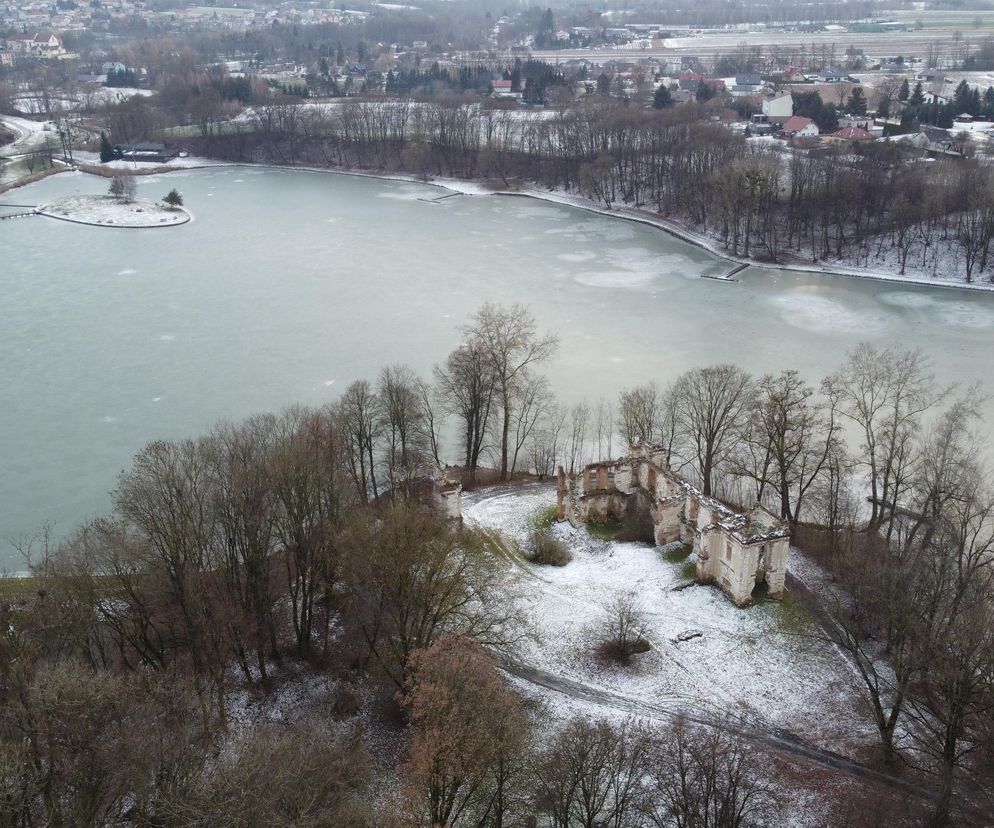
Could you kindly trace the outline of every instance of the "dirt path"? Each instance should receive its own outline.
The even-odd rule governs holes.
[[[722,720],[722,725],[734,734],[789,758],[802,760],[864,781],[882,785],[903,794],[929,800],[933,794],[921,786],[881,772],[840,754],[813,746],[792,732],[736,717]],[[545,671],[514,660],[504,660],[502,667],[508,674],[526,683],[562,694],[575,699],[651,720],[669,720],[680,717],[697,724],[711,727],[715,725],[715,719],[687,709],[686,700],[674,697],[651,702],[634,698]]]

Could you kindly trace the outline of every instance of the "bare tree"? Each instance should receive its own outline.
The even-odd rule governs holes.
[[[654,733],[652,758],[650,762],[651,792],[645,814],[655,828],[738,828],[766,824],[780,809],[771,782],[763,778],[761,766],[752,747],[729,733],[723,721],[716,721],[709,727],[695,728],[679,720],[671,732]]]
[[[377,392],[381,430],[383,435],[385,460],[390,497],[410,496],[412,483],[419,477],[423,477],[428,471],[427,459],[430,449],[425,439],[428,435],[424,420],[425,410],[420,381],[409,367],[402,365],[384,367],[380,374]]]
[[[272,447],[268,459],[268,471],[276,504],[273,531],[282,551],[291,616],[297,649],[304,654],[311,650],[316,607],[323,606],[324,613],[322,635],[323,646],[327,651],[332,598],[339,576],[339,554],[336,539],[347,506],[355,504],[358,499],[349,492],[345,457],[345,441],[341,418],[329,407],[319,411],[292,407],[278,418]]]
[[[573,476],[583,465],[588,433],[588,424],[590,417],[590,407],[585,401],[576,404],[569,409],[569,433],[567,451],[567,472]]]
[[[514,610],[491,595],[494,578],[491,562],[479,537],[472,530],[453,531],[442,517],[426,509],[396,503],[380,518],[370,513],[358,513],[342,540],[356,621],[373,658],[389,679],[400,688],[405,686],[411,654],[446,634],[466,635],[493,646],[506,646],[512,633],[508,625]]]
[[[659,393],[656,384],[652,383],[623,391],[619,394],[618,409],[618,429],[629,447],[653,442],[660,424]]]
[[[474,340],[457,348],[450,354],[444,368],[436,366],[435,375],[440,394],[462,422],[464,454],[464,463],[469,472],[469,483],[475,484],[477,471],[494,409],[495,383],[491,362],[480,344]]]
[[[619,725],[577,717],[565,726],[536,764],[536,808],[547,814],[554,828],[609,826],[613,828],[633,828],[641,823],[642,813],[646,810],[644,778],[650,772],[652,761],[652,740],[648,729],[631,719]]]
[[[127,203],[133,202],[136,194],[136,187],[135,176],[128,174],[115,174],[111,179],[109,187],[109,193],[113,196]]]
[[[338,403],[338,410],[342,420],[344,435],[346,439],[346,464],[358,494],[364,502],[378,497],[375,454],[377,443],[381,433],[381,421],[378,415],[378,402],[369,383],[364,380],[357,380],[348,386]]]
[[[796,371],[788,370],[776,376],[766,375],[758,381],[755,396],[744,423],[741,442],[742,462],[738,463],[736,470],[755,481],[755,501],[762,502],[768,486],[777,496],[780,516],[796,527],[806,497],[820,475],[839,439],[838,416],[831,396],[823,405],[812,404],[814,389],[805,382]]]
[[[840,412],[858,427],[863,441],[861,454],[869,477],[871,514],[867,529],[874,530],[889,522],[903,494],[909,475],[915,440],[920,432],[922,415],[947,395],[950,389],[937,385],[926,356],[921,351],[890,348],[880,351],[865,342],[848,354],[846,363],[838,373],[826,380],[824,387],[827,394],[835,400]]]
[[[554,399],[550,390],[548,382],[545,377],[525,371],[516,384],[515,400],[513,409],[511,434],[513,442],[509,472],[512,477],[517,468],[519,456],[537,428],[547,416],[554,403]]]
[[[648,625],[642,605],[633,593],[623,593],[617,595],[607,608],[608,616],[599,646],[599,652],[606,658],[626,664],[634,654],[650,649],[645,637],[648,629]]]
[[[595,410],[593,428],[597,446],[595,459],[602,459],[609,458],[612,453],[612,438],[614,422],[613,418],[612,407],[609,401],[602,397],[598,400]]]
[[[749,375],[736,366],[723,364],[689,370],[677,380],[673,388],[675,417],[681,437],[685,441],[699,477],[703,493],[709,496],[713,493],[716,470],[734,447],[738,433],[752,400],[754,385]]]
[[[558,346],[558,338],[549,334],[539,337],[534,319],[525,307],[516,304],[509,308],[489,303],[479,309],[465,330],[467,337],[477,343],[490,366],[498,403],[502,414],[499,443],[500,465],[500,480],[507,480],[509,471],[511,422],[514,415],[516,393],[522,385],[527,368],[550,358]]]

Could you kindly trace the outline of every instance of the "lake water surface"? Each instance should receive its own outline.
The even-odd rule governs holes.
[[[942,380],[994,384],[994,295],[748,268],[734,284],[699,278],[728,272],[730,264],[650,227],[524,198],[459,196],[428,204],[442,192],[434,187],[349,176],[247,168],[216,168],[140,179],[138,197],[157,199],[176,186],[196,220],[182,227],[138,231],[88,227],[41,218],[0,221],[0,567],[22,568],[9,541],[53,522],[58,537],[84,518],[106,512],[116,476],[148,440],[198,435],[217,420],[332,400],[353,379],[374,376],[386,362],[406,362],[424,374],[461,341],[458,327],[484,301],[527,303],[542,328],[559,333],[562,347],[547,372],[564,401],[615,395],[621,388],[653,379],[663,384],[691,366],[730,360],[755,373],[795,367],[815,382],[840,364],[846,351],[861,340],[920,347],[929,353]],[[65,173],[15,191],[0,200],[39,204],[77,192],[103,193],[107,180]]]

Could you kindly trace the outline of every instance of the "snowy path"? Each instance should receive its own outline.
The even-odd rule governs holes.
[[[688,710],[677,700],[644,701],[566,678],[513,660],[504,661],[503,668],[508,674],[528,684],[597,706],[650,720],[670,720],[678,717],[708,727],[715,726],[715,719]],[[736,735],[791,758],[803,760],[854,778],[883,785],[901,793],[925,799],[932,799],[932,793],[920,786],[876,770],[840,754],[813,746],[792,732],[777,728],[766,728],[758,724],[734,719],[722,719],[722,726]]]

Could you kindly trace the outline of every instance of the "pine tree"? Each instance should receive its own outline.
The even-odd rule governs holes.
[[[672,105],[672,96],[665,80],[656,90],[653,97],[653,107],[657,109],[662,109]]]
[[[114,160],[114,154],[113,147],[110,142],[105,133],[101,131],[100,138],[100,161],[103,163],[107,163]]]
[[[852,91],[849,97],[847,106],[850,113],[857,116],[864,116],[867,112],[867,100],[863,91],[862,87],[857,86]]]
[[[163,202],[173,209],[183,206],[183,196],[174,188],[163,198]]]
[[[907,101],[909,97],[910,93],[909,83],[907,78],[904,78],[900,87],[897,95],[897,99],[902,102]]]

